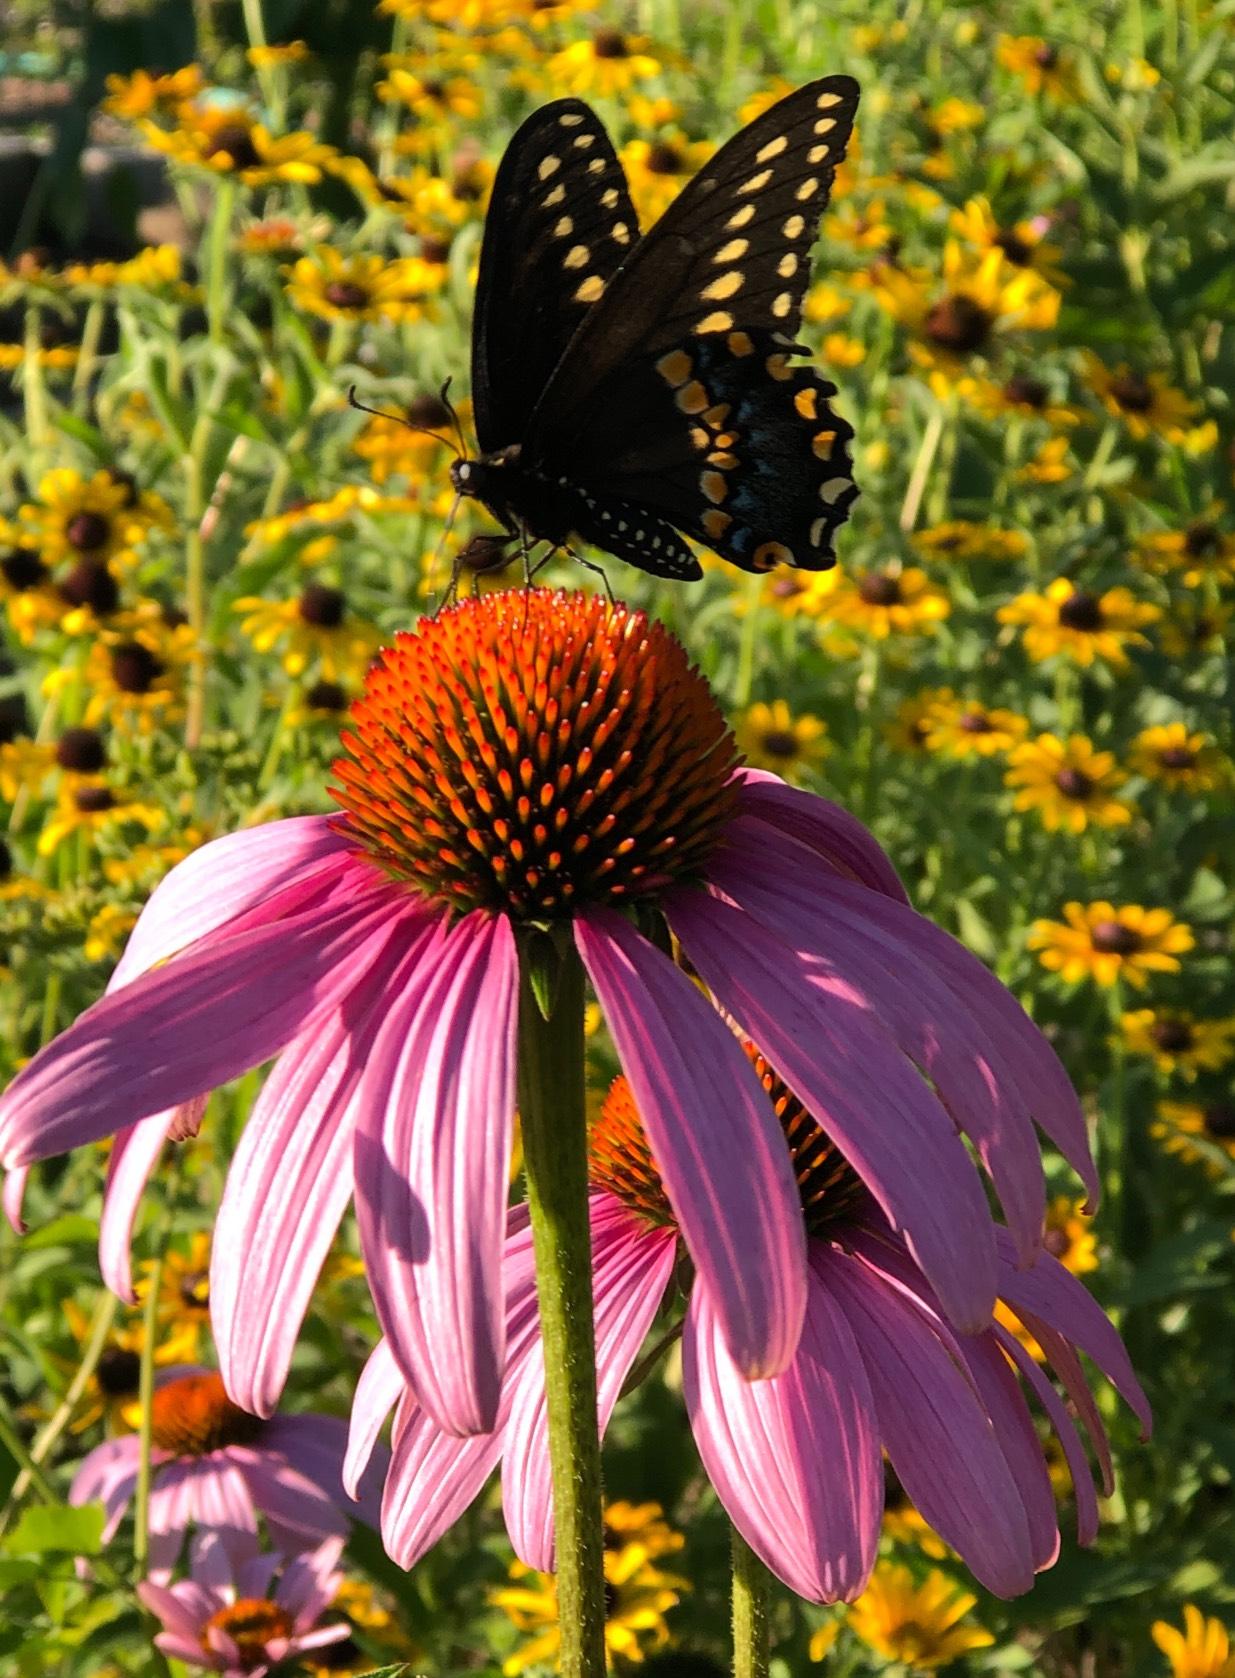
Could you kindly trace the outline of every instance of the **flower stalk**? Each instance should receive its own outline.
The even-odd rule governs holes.
[[[561,1635],[561,1672],[568,1678],[602,1678],[605,1671],[603,1537],[587,1181],[582,966],[572,947],[559,954],[547,1018],[529,972],[526,945],[522,952],[518,1047],[519,1104],[544,1353],[549,1450],[554,1494],[558,1605]]]
[[[734,1678],[768,1678],[770,1657],[769,1595],[770,1576],[763,1562],[758,1558],[735,1528],[731,1528],[732,1580],[732,1617],[734,1656]]]

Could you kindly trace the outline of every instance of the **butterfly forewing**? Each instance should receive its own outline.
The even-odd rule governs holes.
[[[636,246],[640,232],[622,168],[599,118],[581,101],[566,98],[539,109],[520,128],[509,145],[496,176],[482,245],[473,336],[473,401],[478,440],[486,453],[524,440],[531,411],[573,335],[618,268]]]

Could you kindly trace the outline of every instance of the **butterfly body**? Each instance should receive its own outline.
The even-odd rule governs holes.
[[[473,338],[473,401],[481,453],[453,467],[455,488],[482,501],[515,540],[565,546],[581,540],[659,576],[688,580],[702,574],[689,540],[701,542],[744,569],[761,572],[781,563],[815,570],[833,565],[832,536],[857,492],[849,468],[850,426],[828,406],[836,388],[794,357],[806,353],[795,343],[815,230],[852,126],[858,88],[848,77],[833,77],[808,85],[772,107],[719,151],[642,239],[621,166],[595,113],[577,100],[560,100],[535,112],[515,135],[498,171],[483,242]]]

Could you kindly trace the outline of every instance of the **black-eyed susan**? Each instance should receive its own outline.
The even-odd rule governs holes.
[[[421,55],[388,55],[382,60],[387,76],[376,85],[377,96],[385,102],[405,104],[415,112],[417,122],[458,117],[474,120],[480,116],[483,108],[481,84],[472,76],[435,73]]]
[[[928,750],[956,758],[987,757],[1012,750],[1025,737],[1029,726],[1027,718],[1006,708],[987,706],[978,699],[958,699],[948,690],[942,690],[945,695],[928,704],[923,715],[924,744]]]
[[[101,782],[84,782],[64,790],[38,838],[37,849],[40,856],[51,856],[65,840],[76,834],[83,834],[93,841],[139,827],[152,834],[165,824],[166,815],[158,805]]]
[[[413,398],[404,411],[407,423],[398,418],[379,414],[369,419],[352,444],[353,451],[368,462],[369,473],[377,484],[385,485],[393,476],[413,480],[424,474],[444,445],[424,434],[425,430],[440,430],[448,436],[451,423],[450,413],[440,399],[429,392]]]
[[[618,1554],[627,1567],[638,1561],[656,1561],[664,1555],[681,1551],[685,1544],[684,1536],[669,1525],[661,1505],[653,1502],[634,1504],[624,1500],[606,1503],[604,1514],[604,1543],[606,1550]]]
[[[1209,735],[1189,729],[1185,723],[1177,721],[1144,729],[1134,739],[1129,760],[1132,768],[1141,774],[1170,788],[1195,793],[1211,790],[1230,777],[1231,763]]]
[[[605,1549],[604,1562],[606,1589],[605,1649],[608,1657],[640,1663],[647,1649],[662,1647],[670,1638],[666,1617],[688,1587],[685,1580],[664,1572],[647,1560],[642,1546],[633,1543]],[[552,1575],[534,1572],[518,1561],[510,1569],[511,1584],[493,1592],[492,1603],[506,1614],[518,1630],[532,1637],[505,1660],[501,1669],[506,1678],[512,1678],[543,1662],[552,1662],[560,1647],[556,1585]]]
[[[1224,509],[1216,505],[1206,515],[1191,522],[1183,529],[1149,533],[1138,540],[1136,552],[1138,560],[1152,571],[1178,579],[1186,588],[1198,588],[1211,578],[1222,584],[1235,583],[1235,535],[1222,529],[1219,521]]]
[[[627,92],[635,85],[659,76],[661,63],[646,50],[650,44],[645,38],[626,34],[615,27],[600,27],[588,37],[571,43],[548,59],[542,70],[544,86],[559,94],[610,96]]]
[[[819,768],[830,750],[825,722],[809,714],[794,714],[784,699],[776,699],[771,704],[757,703],[749,707],[736,725],[735,736],[747,760],[754,768],[770,770],[791,781],[797,781],[803,772]]]
[[[183,103],[196,99],[204,88],[204,75],[201,65],[192,63],[168,74],[151,74],[141,67],[128,75],[110,74],[106,77],[107,94],[102,104],[102,110],[125,121],[135,121],[154,114],[170,115]]]
[[[1201,1070],[1221,1070],[1235,1055],[1235,1017],[1202,1019],[1183,1009],[1144,1008],[1123,1013],[1120,1024],[1122,1039],[1129,1053],[1150,1057],[1161,1072],[1181,1075],[1192,1081]]]
[[[1067,276],[1057,267],[1062,250],[1046,240],[1050,225],[1049,217],[1039,215],[1007,224],[1000,222],[986,197],[978,196],[967,201],[963,208],[951,212],[950,227],[957,236],[983,250],[998,249],[1013,267],[1033,269],[1058,290],[1068,286]]]
[[[173,521],[169,509],[159,496],[138,489],[126,474],[101,468],[87,477],[71,467],[54,468],[40,478],[35,501],[22,506],[19,517],[25,540],[48,565],[88,563],[101,566],[131,560],[135,549],[155,526],[170,530]]]
[[[951,608],[947,595],[920,568],[908,567],[901,570],[877,569],[856,572],[838,585],[828,607],[829,619],[879,641],[891,636],[932,633],[937,624],[949,616]]]
[[[791,618],[801,616],[816,618],[826,615],[830,601],[842,581],[842,574],[836,569],[819,572],[808,572],[785,566],[778,566],[764,575],[760,595],[760,604],[773,609],[782,616]],[[742,614],[749,607],[744,594],[735,595],[735,610]]]
[[[114,963],[137,919],[137,909],[120,903],[106,902],[90,916],[82,948],[86,961],[97,963]]]
[[[1071,55],[1064,49],[1042,37],[999,35],[996,45],[996,54],[999,63],[1020,78],[1030,93],[1043,93],[1061,102],[1069,102],[1079,97],[1079,88]]]
[[[151,120],[139,124],[147,142],[178,165],[206,170],[213,175],[233,175],[248,187],[265,187],[281,182],[315,185],[322,179],[323,169],[335,156],[334,149],[319,142],[306,130],[276,136],[245,106],[190,103],[178,107],[176,126],[167,130]]]
[[[1099,1268],[1098,1245],[1091,1218],[1084,1210],[1085,1201],[1065,1195],[1054,1197],[1048,1204],[1044,1223],[1042,1249],[1075,1276],[1082,1276]],[[1050,1362],[1047,1353],[1021,1319],[1001,1301],[996,1301],[995,1316],[1002,1327],[1014,1336],[1036,1362]]]
[[[15,636],[24,644],[29,645],[40,630],[57,624],[63,613],[63,601],[52,585],[51,570],[36,549],[20,538],[15,527],[0,520],[0,596]]]
[[[41,792],[56,764],[55,751],[50,745],[23,737],[17,737],[0,745],[0,797],[11,804],[21,792],[36,796]]]
[[[1109,414],[1123,422],[1134,439],[1143,440],[1155,434],[1170,443],[1182,443],[1197,411],[1197,404],[1173,386],[1158,372],[1137,370],[1122,362],[1111,371],[1096,355],[1086,352],[1082,358],[1087,381]]]
[[[156,1319],[164,1333],[175,1336],[184,1348],[183,1361],[196,1361],[200,1338],[209,1331],[209,1273],[210,1235],[198,1229],[190,1234],[187,1248],[169,1246],[163,1257],[157,1297],[154,1307]],[[149,1260],[141,1265],[135,1283],[135,1293],[139,1303],[145,1301],[155,1266]]]
[[[919,553],[929,558],[1006,562],[1022,559],[1028,551],[1029,541],[1023,533],[982,522],[956,519],[940,523],[916,532],[911,539]]]
[[[1125,647],[1150,645],[1142,629],[1162,617],[1159,607],[1138,601],[1127,588],[1115,587],[1100,594],[1073,584],[1068,578],[1056,578],[1043,593],[1023,592],[997,612],[999,622],[1023,628],[1025,651],[1036,663],[1060,654],[1087,669],[1098,660],[1121,670],[1129,665]]]
[[[1004,783],[1015,790],[1014,807],[1017,811],[1036,810],[1046,830],[1082,834],[1090,824],[1102,828],[1128,824],[1132,817],[1132,806],[1113,795],[1127,778],[1117,767],[1113,753],[1096,751],[1088,736],[1077,734],[1064,738],[1044,732],[1034,740],[1022,742],[1011,750]]]
[[[825,335],[820,346],[820,356],[823,361],[838,369],[851,369],[862,364],[867,357],[867,347],[861,339],[839,332],[834,332]]]
[[[289,42],[254,45],[246,49],[246,57],[251,65],[259,71],[288,67],[307,62],[312,55],[305,40],[295,39]]]
[[[689,140],[677,131],[671,131],[654,140],[634,139],[621,148],[620,158],[627,176],[633,203],[642,227],[657,221],[716,148],[710,142]]]
[[[1159,636],[1162,649],[1168,656],[1186,661],[1199,654],[1223,651],[1229,638],[1233,608],[1224,604],[1184,600],[1175,602],[1162,622]]]
[[[327,321],[370,322],[415,320],[422,313],[425,302],[440,286],[440,276],[429,270],[437,268],[417,258],[384,259],[374,254],[345,255],[326,245],[318,251],[297,260],[288,271],[288,294],[294,305]]]
[[[976,1605],[976,1596],[958,1587],[952,1577],[933,1568],[919,1584],[908,1567],[881,1561],[875,1568],[870,1583],[849,1612],[847,1625],[871,1650],[914,1671],[931,1670],[945,1665],[974,1650],[988,1647],[995,1642],[991,1633],[965,1618]]]
[[[1158,1104],[1157,1116],[1150,1130],[1166,1151],[1190,1162],[1202,1164],[1210,1175],[1216,1178],[1225,1174],[1221,1159],[1214,1156],[1212,1150],[1217,1149],[1235,1163],[1235,1100],[1228,1096],[1225,1100],[1195,1101],[1163,1101]]]
[[[982,416],[1001,420],[1011,416],[1027,419],[1037,419],[1057,428],[1076,425],[1080,417],[1079,410],[1058,398],[1049,379],[1020,369],[1011,373],[1001,381],[978,377],[957,380],[955,387],[957,396]]]
[[[1182,1630],[1163,1620],[1155,1621],[1151,1628],[1153,1640],[1170,1663],[1172,1678],[1235,1678],[1235,1656],[1232,1652],[1228,1630],[1220,1620],[1204,1614],[1192,1603],[1183,1606],[1184,1625]]]
[[[1027,942],[1043,966],[1073,984],[1089,979],[1104,987],[1125,979],[1137,989],[1144,988],[1149,973],[1179,971],[1179,956],[1194,948],[1193,932],[1165,909],[1130,905],[1117,907],[1107,900],[1085,904],[1074,900],[1064,905],[1064,922],[1040,919],[1033,923]]]
[[[112,1329],[71,1417],[70,1430],[75,1433],[85,1432],[102,1422],[112,1431],[123,1431],[131,1425],[128,1418],[138,1396],[142,1349],[145,1343],[143,1323],[136,1316]],[[71,1296],[64,1297],[61,1307],[66,1327],[78,1347],[84,1349],[93,1332],[92,1320]],[[174,1336],[156,1340],[152,1361],[160,1369],[185,1361],[186,1344]],[[53,1354],[52,1362],[68,1381],[76,1374],[81,1362],[80,1355],[62,1358]]]
[[[937,714],[955,708],[957,701],[952,689],[944,687],[924,689],[902,701],[898,706],[895,717],[884,729],[885,738],[894,749],[915,754],[926,753],[930,748],[927,743]]]
[[[849,199],[842,199],[822,221],[823,234],[830,242],[843,245],[858,251],[883,251],[894,245],[897,236],[889,219],[886,200],[872,197],[866,204],[859,206]]]
[[[932,283],[892,264],[881,264],[873,283],[874,295],[881,305],[908,329],[912,337],[911,353],[916,363],[951,380],[968,369],[972,358],[990,354],[1003,334],[1049,330],[1057,323],[1060,294],[1029,268],[1015,268],[997,248],[975,255],[953,239],[945,245],[942,276]]]
[[[309,583],[296,598],[276,601],[250,595],[235,601],[233,609],[244,616],[241,628],[257,651],[264,653],[279,647],[284,670],[297,678],[313,666],[326,681],[357,679],[365,672],[382,638],[379,630],[353,613],[342,590],[317,582]]]
[[[183,714],[186,672],[199,659],[194,633],[175,611],[165,615],[155,603],[147,603],[118,619],[115,626],[93,644],[85,662],[84,677],[90,692],[83,719],[91,728],[107,723],[119,731],[147,736]]]
[[[1031,459],[1014,473],[1014,481],[1035,484],[1053,484],[1063,482],[1073,476],[1075,469],[1068,438],[1063,436],[1047,438],[1042,442]]]

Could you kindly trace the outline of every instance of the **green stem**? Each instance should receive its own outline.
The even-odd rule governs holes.
[[[899,519],[901,531],[909,532],[914,529],[928,480],[943,433],[945,418],[943,404],[936,403],[927,423],[906,491]]]
[[[769,1612],[770,1577],[766,1568],[735,1529],[731,1529],[732,1571],[732,1616],[734,1651],[733,1678],[767,1678],[770,1664],[770,1635]]]
[[[149,1509],[152,1463],[152,1401],[154,1389],[154,1363],[157,1332],[157,1311],[164,1264],[163,1243],[166,1227],[160,1231],[160,1243],[147,1284],[148,1289],[143,1310],[143,1332],[139,1384],[140,1417],[138,1474],[135,1493],[135,1521],[133,1547],[135,1568],[139,1577],[145,1575],[149,1546]]]
[[[519,1103],[544,1352],[548,1432],[554,1494],[558,1605],[561,1640],[560,1669],[565,1678],[603,1678],[606,1669],[601,1470],[598,1431],[587,1182],[582,965],[572,947],[561,956],[551,1014],[544,1018],[522,955],[518,1052]]]
[[[101,299],[95,299],[88,306],[82,330],[77,363],[74,370],[72,385],[72,397],[75,412],[84,417],[89,411],[90,384],[98,354],[98,348],[105,319],[106,305]]]
[[[36,482],[43,468],[41,457],[49,442],[49,426],[46,391],[41,360],[41,310],[31,303],[25,312],[23,379],[23,395],[26,436],[32,452],[31,479]]]

